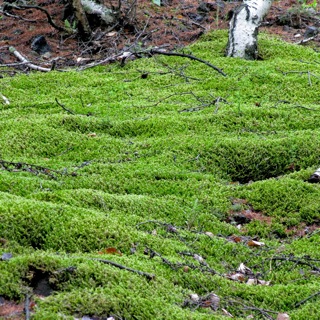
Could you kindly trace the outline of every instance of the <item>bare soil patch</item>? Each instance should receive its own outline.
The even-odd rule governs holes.
[[[150,0],[139,0],[136,5],[136,12],[134,16],[129,16],[130,6],[127,1],[123,1],[121,11],[122,15],[119,24],[113,28],[106,30],[100,28],[96,29],[90,41],[82,42],[76,34],[67,36],[57,30],[50,25],[45,14],[38,9],[11,10],[7,12],[2,12],[0,31],[0,63],[5,64],[17,62],[16,58],[9,52],[8,47],[13,46],[29,60],[45,65],[51,65],[54,58],[58,66],[62,67],[75,65],[93,60],[102,59],[115,54],[121,50],[138,48],[161,47],[171,50],[183,47],[197,40],[202,34],[211,30],[228,28],[228,23],[234,7],[240,3],[239,1],[218,1],[172,0],[162,1],[162,5],[158,6]],[[261,29],[279,36],[286,41],[297,42],[302,39],[307,27],[320,27],[320,17],[313,8],[308,11],[302,10],[301,4],[295,0],[285,0],[283,1],[275,1]],[[33,3],[47,10],[57,25],[64,26],[65,6],[62,1],[38,0]],[[51,49],[50,55],[40,55],[30,48],[32,41],[39,35],[44,36]],[[319,46],[319,38],[315,38],[315,44]],[[108,5],[109,1],[102,1],[103,4]]]

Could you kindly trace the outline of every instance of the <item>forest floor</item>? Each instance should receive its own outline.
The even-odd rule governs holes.
[[[0,319],[38,319],[225,319],[232,316],[238,319],[289,319],[319,319],[319,277],[320,271],[319,240],[319,185],[306,182],[319,163],[320,111],[317,88],[320,84],[318,55],[320,35],[307,42],[314,50],[286,43],[300,43],[309,27],[320,27],[318,10],[294,0],[275,1],[261,28],[264,32],[279,36],[284,42],[262,33],[259,39],[264,61],[245,61],[222,57],[227,38],[227,31],[208,32],[218,29],[228,29],[230,10],[240,3],[235,1],[210,2],[168,0],[160,7],[150,1],[140,0],[133,15],[128,2],[123,2],[121,23],[109,30],[96,29],[90,41],[82,42],[75,34],[67,36],[50,26],[43,11],[31,8],[0,13],[0,64],[14,68],[1,68],[1,95],[8,98],[0,103]],[[116,64],[91,69],[84,72],[32,72],[7,49],[12,46],[34,64],[49,68],[55,60],[58,68],[76,67],[130,50],[162,47],[168,50],[187,48],[195,55],[217,64],[229,77],[225,77],[194,61],[188,64],[176,57],[140,60],[120,66]],[[63,1],[39,0],[32,3],[46,10],[58,26],[65,26]],[[50,55],[40,55],[31,49],[32,40],[43,35],[50,47]]]
[[[26,8],[22,10],[10,9],[2,12],[0,30],[0,63],[4,64],[16,62],[16,58],[7,50],[12,45],[22,54],[30,60],[46,65],[50,65],[54,59],[59,67],[73,66],[78,64],[111,56],[127,48],[131,49],[157,47],[163,47],[167,50],[181,48],[196,41],[203,34],[211,30],[228,28],[228,24],[234,7],[239,4],[239,1],[213,1],[175,0],[162,1],[162,5],[158,6],[150,0],[142,0],[138,1],[122,1],[120,24],[105,30],[97,28],[89,41],[84,42],[75,35],[66,35],[52,27],[48,22],[46,14],[38,9]],[[302,1],[290,0],[275,1],[261,28],[262,31],[278,35],[282,39],[289,42],[297,42],[302,39],[308,27],[320,27],[320,17],[315,7],[301,4]],[[37,0],[34,4],[46,10],[58,26],[64,27],[70,17],[66,11],[63,1]],[[40,35],[44,36],[50,47],[50,54],[41,56],[31,49],[31,45],[34,39]],[[319,37],[314,39],[315,46],[319,46]],[[106,5],[111,1],[101,1]]]

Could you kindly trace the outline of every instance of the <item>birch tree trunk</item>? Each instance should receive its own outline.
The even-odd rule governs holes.
[[[230,57],[237,57],[249,60],[257,59],[258,55],[258,48],[257,44],[258,28],[261,22],[270,9],[273,0],[244,0],[240,6],[236,7],[232,18],[230,22],[229,31],[229,37],[227,46],[226,55]]]
[[[308,182],[313,183],[319,183],[320,181],[320,168],[318,168],[310,177],[308,180]]]
[[[80,33],[81,34],[86,38],[90,36],[92,31],[88,21],[82,5],[81,0],[73,0],[72,3],[73,8],[77,19],[78,21],[78,29]]]

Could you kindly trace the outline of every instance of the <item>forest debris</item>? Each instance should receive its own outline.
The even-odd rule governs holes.
[[[243,282],[245,281],[245,277],[244,274],[240,273],[236,273],[228,275],[227,274],[227,278],[234,281],[238,281]]]
[[[226,309],[223,308],[221,309],[224,314],[225,315],[232,318],[234,317],[231,313],[226,310]]]
[[[4,103],[4,104],[9,105],[10,105],[10,103],[9,99],[2,94],[0,94],[1,97]]]
[[[28,172],[35,174],[36,175],[41,174],[51,177],[49,178],[57,179],[55,175],[56,174],[63,175],[63,173],[49,168],[31,164],[20,162],[13,162],[2,160],[0,158],[0,168],[7,171],[12,172],[17,172],[21,171]]]
[[[91,260],[97,261],[102,263],[111,265],[120,269],[121,269],[134,273],[138,274],[145,277],[149,280],[153,280],[155,277],[155,275],[153,274],[146,273],[142,271],[130,268],[115,262],[110,260],[101,259],[95,258],[91,258]]]
[[[239,265],[238,271],[244,274],[253,274],[253,273],[250,268],[249,268],[242,263]]]
[[[176,56],[188,58],[188,59],[196,61],[203,63],[208,66],[212,68],[225,77],[227,76],[222,70],[215,66],[210,63],[209,62],[194,56],[193,55],[175,52],[168,52],[161,49],[154,49],[156,48],[149,50],[149,52],[148,53],[152,55],[157,54],[165,55],[170,56]]]
[[[204,234],[211,238],[215,237],[213,236],[215,235],[211,232],[205,232]]]
[[[195,302],[197,302],[201,299],[200,298],[198,294],[191,294],[189,295],[191,300]]]
[[[247,242],[247,245],[251,247],[257,247],[264,246],[265,244],[264,242],[254,241],[256,240],[251,240]]]
[[[109,254],[118,255],[122,256],[122,253],[117,249],[113,247],[111,247],[103,249],[97,253],[102,254]]]
[[[57,98],[55,98],[56,103],[66,111],[71,114],[74,115],[76,114],[74,111],[66,107],[65,106],[65,105],[59,102]]]
[[[186,299],[183,304],[183,307],[188,307],[196,309],[200,307],[205,308],[210,308],[215,311],[219,309],[220,305],[220,297],[211,291],[209,294],[202,296],[197,295],[199,294],[193,293],[189,295],[189,299]]]
[[[286,313],[279,313],[277,316],[276,320],[289,320],[290,318],[288,314]]]
[[[27,59],[18,51],[12,46],[10,46],[9,49],[10,52],[17,58],[22,62],[26,64],[25,65],[31,69],[37,70],[38,71],[47,72],[51,71],[51,68],[47,68],[39,66],[36,65],[32,63]]]
[[[7,261],[9,260],[13,257],[12,253],[3,253],[1,257],[2,262],[3,261]]]

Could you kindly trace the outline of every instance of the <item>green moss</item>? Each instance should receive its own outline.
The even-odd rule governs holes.
[[[318,99],[319,69],[317,53],[305,47],[287,44],[266,34],[260,34],[259,47],[263,61],[246,61],[223,57],[228,32],[219,31],[206,34],[197,42],[185,50],[222,68],[228,77],[223,77],[208,66],[182,58],[159,56],[155,59],[143,59],[131,62],[122,67],[118,65],[102,66],[82,72],[31,74],[1,79],[1,92],[11,101],[11,105],[0,105],[0,159],[16,163],[25,163],[23,172],[18,164],[0,172],[0,253],[13,253],[12,259],[0,261],[0,295],[10,299],[23,300],[27,291],[37,282],[36,273],[46,275],[54,293],[37,304],[33,319],[71,319],[84,316],[115,317],[131,319],[224,319],[222,307],[241,320],[252,314],[258,319],[262,314],[243,310],[242,305],[289,313],[292,319],[318,319],[319,300],[315,297],[312,301],[296,306],[299,302],[318,291],[319,281],[309,264],[300,265],[297,261],[308,261],[317,267],[319,236],[313,229],[319,222],[319,187],[305,182],[319,164],[320,127]],[[221,298],[219,309],[182,307],[191,292],[204,296],[212,291]],[[242,262],[263,280],[271,281],[271,286],[253,285],[232,281],[226,276],[236,272]],[[228,220],[230,212],[240,214],[253,211],[262,217],[238,228]],[[230,235],[257,236],[266,246],[250,248],[244,240],[238,243],[230,241]],[[143,276],[92,259],[108,259],[128,267],[155,275],[155,279],[149,281]],[[108,248],[116,248],[122,255],[101,254]],[[55,98],[76,114],[68,113],[56,103]],[[205,259],[205,265],[195,259],[195,253]],[[305,237],[293,238],[304,230],[309,233]],[[58,171],[54,180],[49,174],[52,170]],[[147,78],[141,79],[141,72],[149,74]],[[309,80],[307,72],[314,74]],[[239,204],[233,199],[242,199]]]

